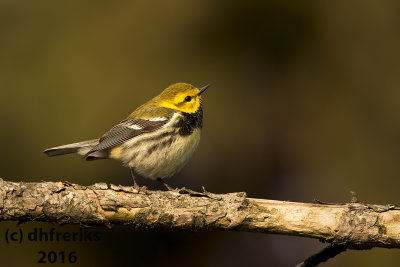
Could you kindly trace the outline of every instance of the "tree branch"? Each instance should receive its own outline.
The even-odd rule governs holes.
[[[347,249],[345,245],[337,245],[331,244],[326,247],[317,253],[313,255],[308,258],[303,262],[297,265],[296,267],[313,267],[318,265],[323,262],[325,262],[331,258],[332,258],[341,253],[346,251]]]
[[[99,226],[125,225],[137,229],[209,230],[231,230],[293,235],[320,239],[322,241],[352,249],[368,249],[374,247],[400,248],[400,209],[392,205],[374,205],[357,203],[337,204],[325,204],[303,203],[247,198],[245,192],[223,194],[197,193],[189,190],[173,191],[150,191],[143,188],[138,192],[131,187],[118,186],[98,183],[88,187],[65,182],[17,183],[0,180],[0,221],[39,221],[63,224],[81,224]]]

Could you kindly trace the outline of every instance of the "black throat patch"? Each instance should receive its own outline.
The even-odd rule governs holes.
[[[182,113],[183,117],[176,123],[176,127],[180,129],[178,133],[182,136],[186,136],[192,134],[195,129],[201,129],[203,125],[203,112],[201,104],[197,112],[192,114],[188,113]]]

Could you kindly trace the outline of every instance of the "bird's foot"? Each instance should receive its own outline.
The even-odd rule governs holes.
[[[190,196],[201,197],[206,197],[211,199],[218,200],[218,201],[222,199],[221,197],[215,197],[217,196],[205,190],[204,186],[202,186],[203,192],[199,192],[183,187],[178,190],[178,193],[183,194],[189,194]]]
[[[156,179],[163,184],[168,190],[169,191],[175,191],[177,190],[173,188],[166,183],[163,179],[159,178]]]
[[[134,182],[134,186],[133,186],[136,191],[139,192],[140,191],[140,187],[136,181],[135,179]]]

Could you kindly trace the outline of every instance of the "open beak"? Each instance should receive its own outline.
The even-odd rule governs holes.
[[[197,89],[200,91],[196,94],[199,96],[200,95],[205,91],[207,91],[205,90],[211,86],[212,85],[208,84],[204,86],[203,86]]]

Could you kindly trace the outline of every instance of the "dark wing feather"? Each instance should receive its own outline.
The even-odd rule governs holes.
[[[91,149],[84,157],[86,157],[95,152],[101,150],[107,149],[118,145],[132,138],[141,134],[154,131],[158,129],[167,123],[172,116],[162,117],[158,120],[144,119],[131,119],[125,120],[115,126],[101,137],[98,144]]]

